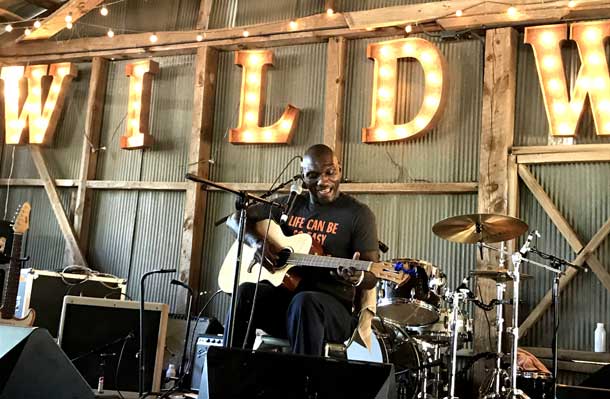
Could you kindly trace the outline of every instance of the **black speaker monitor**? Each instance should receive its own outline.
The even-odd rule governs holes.
[[[94,398],[92,390],[67,357],[56,344],[47,330],[35,328],[25,328],[0,325],[0,399],[12,399],[16,398],[27,399],[67,399],[80,398],[85,399]]]
[[[259,398],[274,399],[306,399],[310,398],[325,399],[370,399],[388,397],[388,383],[393,377],[392,368],[390,364],[360,362],[272,352],[264,352],[212,346],[207,350],[206,359],[199,392],[199,399]]]

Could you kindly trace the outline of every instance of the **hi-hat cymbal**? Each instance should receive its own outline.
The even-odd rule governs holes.
[[[519,219],[508,216],[495,214],[468,214],[449,218],[436,223],[432,229],[435,234],[441,238],[460,243],[475,243],[479,242],[488,243],[492,243],[504,241],[516,238],[528,230],[528,225]]]
[[[484,278],[493,280],[497,282],[504,282],[513,280],[509,274],[507,269],[499,268],[493,268],[495,269],[483,270],[479,270],[471,271],[469,275],[474,276],[481,278]],[[533,276],[525,273],[520,273],[520,280],[528,280],[533,278]]]

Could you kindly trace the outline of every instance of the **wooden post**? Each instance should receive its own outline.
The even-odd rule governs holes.
[[[80,250],[75,234],[62,206],[61,201],[53,180],[51,177],[41,151],[40,147],[30,144],[29,148],[34,162],[49,198],[50,203],[58,222],[61,231],[67,244],[68,258],[69,263],[75,265],[88,266]]]
[[[478,212],[489,213],[508,214],[509,174],[508,151],[513,143],[516,82],[517,33],[513,28],[490,29],[486,33],[484,80],[482,113],[482,124],[478,203]],[[495,351],[495,347],[489,348],[490,340],[494,346],[497,335],[493,325],[491,329],[488,327],[485,315],[479,308],[475,308],[474,341],[474,352]],[[495,282],[481,278],[478,282],[483,300],[487,302],[496,296]],[[498,254],[485,251],[484,260],[478,261],[477,268],[482,268],[487,264],[498,265]],[[479,364],[475,373],[475,386],[479,387],[486,375],[483,371],[483,365]],[[490,320],[494,320],[495,312],[486,314]]]
[[[325,101],[323,143],[334,149],[338,159],[342,162],[342,141],[344,97],[346,54],[346,39],[341,37],[331,38],[328,43],[327,56],[325,97]]]
[[[213,4],[213,0],[201,0],[196,27],[197,29],[206,30],[209,28],[209,22]]]
[[[192,127],[190,138],[188,164],[188,172],[207,178],[209,173],[209,165],[208,160],[210,156],[215,102],[215,90],[217,78],[217,71],[218,51],[210,47],[200,47],[197,52],[196,61],[195,86]],[[185,196],[182,229],[182,241],[179,266],[179,280],[189,284],[197,293],[199,285],[201,260],[203,245],[203,232],[207,194],[203,191],[200,184],[189,183]],[[184,301],[178,301],[180,305]]]
[[[91,210],[91,190],[87,189],[87,181],[95,179],[97,164],[97,150],[99,146],[108,71],[109,60],[99,57],[95,57],[92,62],[91,74],[86,114],[84,137],[82,149],[75,210],[74,217],[74,230],[78,238],[82,254],[86,257],[87,253]]]

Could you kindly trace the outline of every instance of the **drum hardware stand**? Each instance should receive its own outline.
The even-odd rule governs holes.
[[[583,270],[587,273],[588,269],[582,266],[573,264],[549,254],[539,251],[535,246],[529,250],[544,259],[550,260],[551,266],[547,266],[544,268],[554,273],[552,289],[552,301],[553,323],[552,357],[552,367],[553,383],[551,397],[553,399],[557,398],[556,392],[558,371],[558,340],[559,318],[559,289],[560,277],[566,273],[559,268],[562,266],[568,266]],[[535,264],[535,262],[530,262]]]
[[[456,371],[457,363],[458,337],[457,327],[459,306],[461,300],[465,300],[467,294],[457,291],[453,293],[447,295],[452,298],[452,303],[451,336],[452,340],[451,347],[451,365],[449,369],[449,391],[448,396],[443,399],[459,399],[455,394]]]

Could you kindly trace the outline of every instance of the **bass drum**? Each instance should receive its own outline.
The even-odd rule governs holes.
[[[354,341],[347,348],[347,359],[369,362],[380,363],[393,363],[394,367],[397,389],[400,394],[398,397],[408,399],[416,399],[421,385],[421,372],[420,367],[422,363],[422,358],[415,341],[407,338],[405,334],[393,328],[386,333],[382,333],[374,330],[373,332],[371,349],[370,351],[365,347]]]

